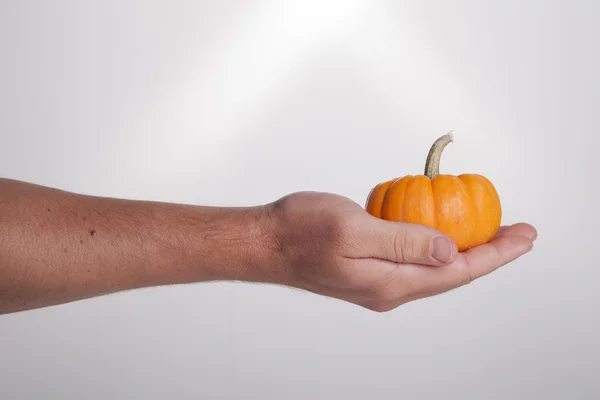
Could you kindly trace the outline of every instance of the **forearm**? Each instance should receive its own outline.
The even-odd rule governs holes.
[[[0,314],[58,304],[119,291],[143,287],[217,280],[271,281],[275,279],[268,260],[272,243],[267,218],[263,207],[239,208],[220,208],[125,200],[85,196],[9,180],[0,180]]]

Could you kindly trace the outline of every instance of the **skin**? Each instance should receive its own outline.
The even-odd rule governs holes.
[[[262,206],[234,208],[210,207],[86,196],[23,182],[0,179],[0,313],[9,313],[56,305],[126,290],[155,286],[226,280],[233,280],[284,285],[343,300],[378,312],[389,311],[407,302],[441,293],[469,283],[516,259],[531,250],[537,234],[533,226],[522,223],[502,228],[490,243],[459,253],[455,243],[441,232],[423,225],[385,221],[371,216],[357,203],[336,194],[308,192],[296,193]]]

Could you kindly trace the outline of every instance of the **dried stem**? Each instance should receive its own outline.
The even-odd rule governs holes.
[[[432,179],[439,174],[439,169],[441,156],[444,149],[449,143],[453,142],[453,138],[452,131],[436,140],[432,146],[428,155],[425,168],[425,175],[430,179]]]

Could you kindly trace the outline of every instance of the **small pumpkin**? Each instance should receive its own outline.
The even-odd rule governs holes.
[[[439,174],[441,154],[446,146],[453,141],[452,135],[448,134],[439,138],[432,146],[428,155],[424,175],[409,175],[390,180],[379,184],[372,189],[367,198],[366,207],[367,212],[375,217],[390,221],[414,223],[430,226],[450,236],[456,243],[460,252],[483,244],[491,240],[496,234],[501,224],[502,212],[501,202],[494,186],[486,177],[476,174],[464,174],[457,176]]]

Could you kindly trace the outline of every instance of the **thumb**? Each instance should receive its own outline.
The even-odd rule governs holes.
[[[361,258],[376,258],[398,263],[410,263],[437,266],[445,265],[454,262],[458,253],[457,246],[451,238],[435,229],[419,224],[387,221],[368,215],[361,227],[361,244],[360,248]]]

